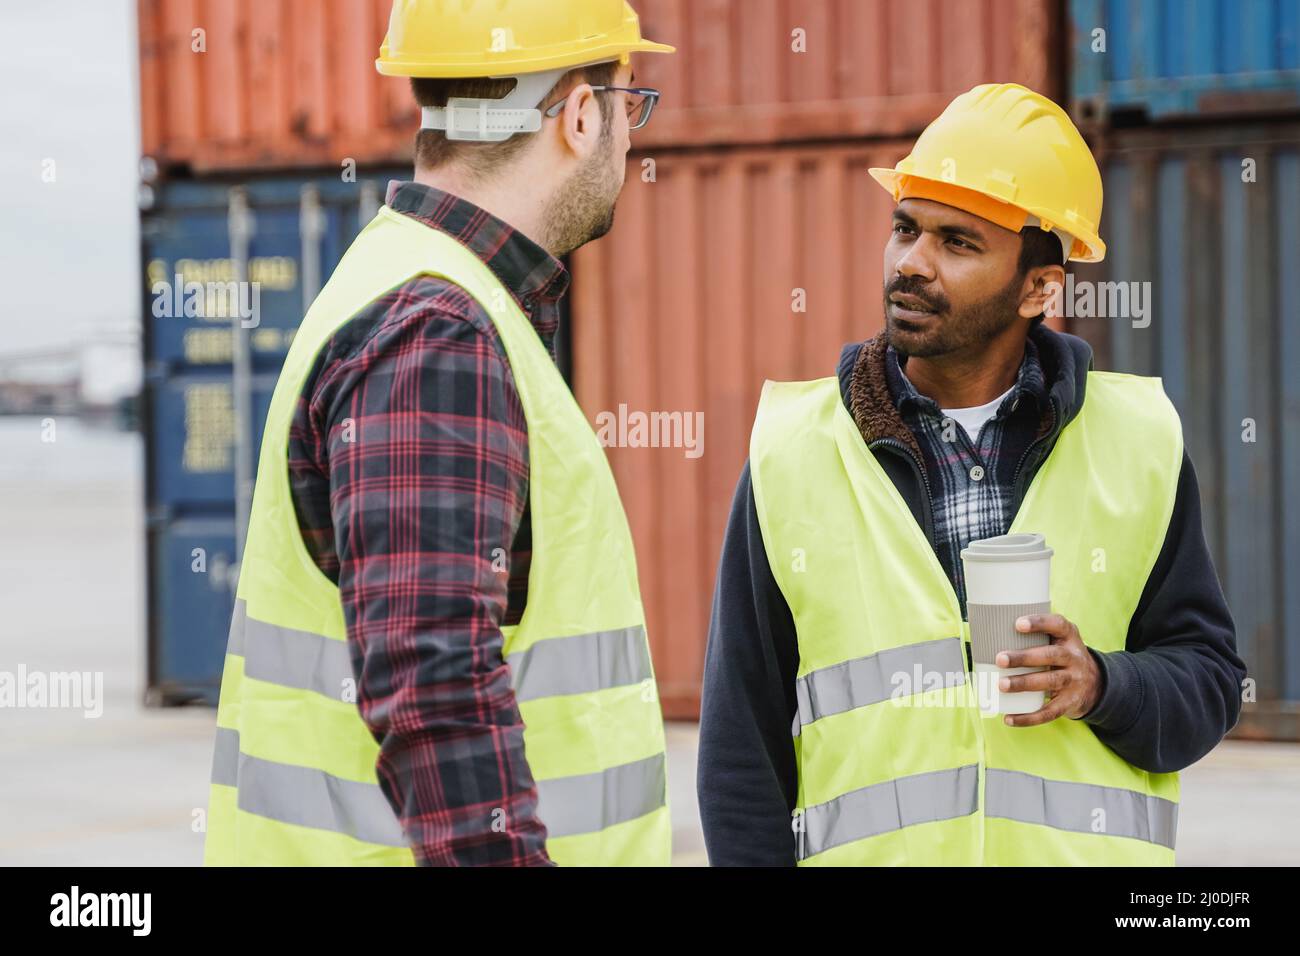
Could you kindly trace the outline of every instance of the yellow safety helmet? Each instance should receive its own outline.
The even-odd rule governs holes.
[[[573,68],[616,59],[626,63],[631,52],[674,52],[675,47],[646,40],[641,35],[638,15],[625,0],[395,0],[376,67],[382,75],[439,78],[508,77]]]
[[[1065,259],[1086,262],[1102,261],[1106,248],[1098,233],[1103,199],[1102,179],[1094,157],[1065,111],[1053,101],[1019,84],[983,84],[957,97],[921,134],[909,155],[892,169],[870,168],[869,173],[899,201],[908,198],[928,199],[956,207],[1018,233],[1034,217],[1039,228],[1065,234],[1072,243]]]

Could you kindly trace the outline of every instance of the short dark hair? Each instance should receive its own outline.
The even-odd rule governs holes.
[[[1018,277],[1024,277],[1032,269],[1050,265],[1064,266],[1065,262],[1062,244],[1057,234],[1034,226],[1028,226],[1021,231],[1022,244],[1018,260]],[[1032,321],[1031,326],[1043,322],[1046,314],[1041,313]]]
[[[1061,240],[1056,233],[1033,226],[1021,230],[1022,244],[1018,260],[1018,274],[1024,276],[1032,269],[1052,265],[1063,266],[1065,262]]]
[[[487,143],[448,140],[443,130],[421,129],[416,137],[415,160],[417,168],[432,169],[460,160],[469,160],[473,173],[480,178],[489,178],[513,161],[531,142],[527,134],[517,134],[501,142]],[[449,79],[411,78],[413,96],[420,107],[445,107],[451,97],[498,99],[508,94],[516,84],[516,80],[483,78]],[[541,102],[544,109],[558,89],[567,91],[584,82],[594,86],[612,85],[619,65],[616,61],[576,68],[563,75]],[[613,119],[613,107],[608,96],[598,96],[602,119],[607,124]]]

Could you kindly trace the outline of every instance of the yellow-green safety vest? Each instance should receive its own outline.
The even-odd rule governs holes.
[[[799,865],[1173,865],[1179,791],[1178,773],[1151,773],[1134,766],[1103,744],[1085,722],[1064,717],[1034,727],[1008,727],[1000,717],[982,718],[965,652],[971,638],[953,587],[902,496],[869,449],[843,401],[836,378],[765,385],[751,438],[751,470],[757,514],[770,566],[794,617],[799,655],[794,742],[798,772],[797,810],[792,822]],[[1054,552],[1050,607],[1076,624],[1085,643],[1102,652],[1124,650],[1129,623],[1164,540],[1173,507],[1183,448],[1180,421],[1157,378],[1090,371],[1082,410],[1063,430],[1029,488],[1009,532],[1041,532]]]
[[[271,401],[221,686],[205,848],[207,864],[334,865],[411,865],[414,856],[397,817],[376,782],[377,743],[359,716],[339,590],[314,564],[300,536],[289,484],[286,447],[295,403],[316,356],[334,332],[374,299],[421,273],[444,277],[467,291],[488,311],[503,342],[526,418],[530,441],[530,499],[533,553],[525,612],[519,625],[504,628],[504,652],[523,721],[526,757],[539,791],[538,815],[548,829],[547,852],[560,865],[667,865],[670,853],[664,729],[646,635],[630,530],[603,449],[543,345],[513,298],[482,260],[451,237],[383,206],[347,252],[296,333]]]

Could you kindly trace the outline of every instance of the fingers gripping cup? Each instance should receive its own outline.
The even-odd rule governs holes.
[[[973,541],[962,552],[973,663],[980,710],[983,716],[1032,713],[1045,704],[1044,691],[1001,692],[999,678],[1049,669],[1045,667],[998,667],[995,662],[998,652],[1025,649],[1050,643],[1050,637],[1042,633],[1022,633],[1015,630],[1015,620],[1024,615],[1050,613],[1050,569],[1052,552],[1041,533],[1016,533]]]

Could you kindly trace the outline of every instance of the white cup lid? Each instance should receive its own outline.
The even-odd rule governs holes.
[[[1051,548],[1047,547],[1042,533],[1015,533],[972,541],[959,554],[964,561],[983,561],[996,562],[1036,560],[1051,556],[1053,552]]]

